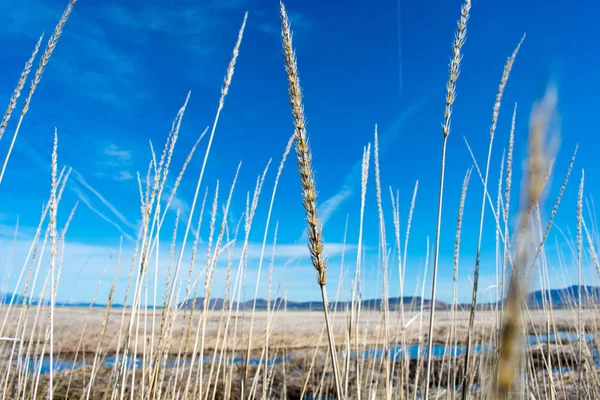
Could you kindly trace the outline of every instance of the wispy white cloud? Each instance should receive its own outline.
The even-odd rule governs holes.
[[[103,220],[113,226],[127,239],[133,239],[131,232],[136,232],[138,227],[132,223],[109,201],[96,189],[87,182],[79,171],[74,170],[67,183],[67,188],[75,194],[83,203],[91,211]],[[22,137],[19,148],[27,158],[44,171],[49,173],[50,165],[50,158],[43,155]],[[115,216],[120,223],[116,222],[105,213],[99,210],[99,208],[90,197],[90,194],[101,203],[100,205],[106,207],[111,214]],[[120,157],[126,157],[125,153],[120,153]]]
[[[125,230],[120,225],[116,223],[99,211],[93,206],[88,196],[84,192],[81,187],[83,187],[97,198],[101,203],[104,206],[126,227],[132,230],[136,230],[136,225],[132,223],[110,202],[96,189],[89,184],[78,171],[73,170],[73,176],[74,182],[71,183],[71,187],[91,210],[108,222],[119,229],[120,232],[126,235]],[[132,236],[127,234],[128,238]]]
[[[117,229],[125,238],[129,240],[133,240],[133,237],[129,234],[117,223],[108,217],[96,208],[90,200],[86,194],[79,186],[75,184],[70,184],[72,189],[78,197],[84,204],[87,208],[99,217]]]
[[[183,218],[187,217],[190,210],[190,206],[187,200],[181,191],[181,185],[174,194],[170,204],[169,209],[175,211],[179,210]],[[161,199],[165,206],[171,197],[174,188],[175,180],[174,176],[170,174],[167,178]]]
[[[120,148],[115,144],[110,144],[104,148],[103,153],[113,159],[119,164],[124,163],[131,161],[132,157],[132,151],[128,150],[124,150]]]
[[[130,172],[133,166],[133,152],[122,148],[113,143],[101,143],[99,146],[98,155],[99,159],[97,164],[98,168],[95,173],[96,177],[103,178],[108,178],[117,181],[126,181],[133,180],[135,175]]]
[[[188,214],[190,210],[190,206],[185,198],[176,192],[171,200],[170,207],[171,210],[179,210],[184,216]],[[165,190],[162,195],[162,200],[166,203],[169,199],[171,195],[170,190]]]
[[[118,171],[118,173],[117,174],[113,176],[113,179],[117,181],[129,181],[134,179],[134,176],[128,171]]]
[[[326,200],[320,207],[320,214],[321,222],[324,226],[332,215],[336,212],[340,205],[344,203],[351,195],[352,191],[350,187],[344,186],[340,191],[333,196]]]

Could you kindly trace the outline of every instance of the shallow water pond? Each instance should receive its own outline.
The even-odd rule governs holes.
[[[85,366],[92,365],[93,361],[91,360],[73,362],[73,361],[58,358],[53,360],[54,372],[61,372],[81,368]],[[39,359],[31,360],[27,360],[26,367],[31,372],[36,372],[39,368],[42,375],[50,373],[50,362],[49,358],[45,357],[41,361],[41,365]],[[166,367],[175,367],[178,365],[191,365],[191,359],[188,355],[184,360],[183,356],[178,362],[177,358],[170,358],[166,360]],[[140,357],[132,358],[127,359],[127,369],[140,369],[145,361]],[[106,367],[111,368],[120,360],[115,356],[110,356],[101,361]],[[243,365],[245,362],[243,357],[229,358],[224,361],[228,364]],[[273,357],[268,360],[268,365],[275,365],[283,362],[283,357]],[[251,358],[248,365],[255,366],[261,364],[261,358]],[[202,360],[203,363],[212,363],[213,357],[205,356]],[[200,364],[197,358],[194,362],[195,365]],[[286,359],[290,359],[289,355]],[[217,363],[219,359],[217,356]]]
[[[547,335],[529,335],[525,337],[525,342],[530,345],[535,345],[547,343],[558,343],[559,338],[563,344],[566,342],[576,342],[579,337],[577,333],[565,332],[559,332],[558,335],[552,334],[548,337]],[[423,357],[428,354],[428,349],[426,345],[422,344],[415,344],[404,346],[395,346],[389,349],[391,359],[399,359],[408,356],[409,359],[416,359],[420,356]],[[439,358],[446,356],[453,357],[458,357],[464,355],[466,351],[466,345],[451,346],[447,346],[435,343],[432,347],[432,357]],[[373,348],[362,351],[358,353],[358,358],[381,358],[386,354],[382,348]],[[481,354],[494,350],[495,346],[490,344],[479,344],[471,346],[471,354]],[[584,340],[589,343],[597,337],[597,334],[588,333],[584,335]],[[356,357],[356,353],[351,353],[351,357]]]
[[[530,335],[525,337],[525,342],[532,346],[546,343],[557,343],[559,339],[563,342],[575,342],[579,339],[577,333],[565,332],[559,332],[558,335]],[[395,346],[389,349],[391,359],[398,359],[408,356],[409,359],[415,359],[426,356],[428,352],[427,346],[419,344],[405,346]],[[455,346],[437,345],[432,346],[432,356],[437,359],[445,356],[454,357],[464,356],[467,347],[463,345]],[[92,360],[81,361],[75,362],[58,358],[53,361],[55,373],[81,368],[92,363]],[[40,359],[26,360],[26,366],[31,373],[40,370],[42,375],[50,372],[50,360],[45,356],[40,363]],[[386,353],[380,348],[371,348],[358,353],[358,358],[381,358]],[[182,364],[191,365],[191,357],[188,356],[179,360],[175,357],[166,360],[166,367],[175,367]],[[494,345],[483,345],[479,344],[472,347],[472,354],[479,354],[486,353],[494,349]],[[140,369],[145,361],[139,357],[132,358],[127,361],[127,369]],[[111,368],[119,361],[116,356],[109,356],[102,361],[105,366]],[[244,365],[244,357],[238,356],[233,358],[229,357],[224,361],[229,364]],[[283,357],[273,357],[268,360],[268,365],[275,365],[283,362]],[[250,358],[249,365],[255,366],[261,364],[261,357]],[[596,338],[597,334],[584,334],[584,340],[589,343]],[[592,354],[596,362],[600,364],[598,349],[592,349]],[[202,363],[212,363],[213,356],[206,356],[202,359]],[[196,359],[194,364],[199,364],[200,360]],[[356,353],[351,353],[352,358],[356,357]],[[288,355],[286,359],[292,357]]]

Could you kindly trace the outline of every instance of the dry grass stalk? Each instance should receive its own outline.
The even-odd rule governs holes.
[[[214,271],[224,235],[232,197],[237,181],[241,164],[239,164],[224,208],[221,228],[217,238],[213,254],[208,254],[205,275],[205,282],[203,302],[202,307],[201,322],[198,326],[194,343],[194,350],[192,356],[192,366],[194,363],[199,337],[200,339],[200,356],[202,357],[204,353],[204,347],[208,308],[210,303],[210,297],[212,281]],[[200,363],[200,367],[198,370],[198,386],[200,390],[200,396],[202,396],[202,378],[203,363]],[[211,219],[211,228],[214,232],[214,223],[217,210],[216,206],[217,204],[216,199],[213,205],[213,209]],[[184,393],[187,395],[191,379],[191,368]],[[256,189],[255,196],[255,202],[257,202],[259,188]],[[263,175],[263,180],[266,173],[266,169]],[[245,228],[249,229],[249,225]],[[241,251],[244,253],[245,249]]]
[[[354,334],[354,348],[356,353],[358,353],[358,337],[359,333],[358,326],[358,321],[360,309],[360,305],[358,293],[358,289],[361,273],[361,264],[363,241],[364,215],[369,169],[371,148],[370,143],[363,150],[363,156],[361,168],[361,199],[359,223],[359,229],[356,264],[354,277],[352,286],[350,318],[348,326],[346,365],[344,391],[344,397],[348,398],[349,394],[348,388],[350,368],[350,341]],[[355,365],[357,392],[357,396],[360,400],[360,393],[361,389],[359,375],[360,377],[360,369],[359,360],[357,356]]]
[[[204,174],[214,136],[221,112],[223,108],[225,98],[229,90],[234,72],[236,63],[240,48],[247,19],[247,12],[244,17],[232,55],[225,77],[220,99],[219,103],[209,138],[209,140],[198,179],[187,222],[180,251],[175,270],[175,277],[179,276],[178,275],[184,252],[187,239],[192,222],[193,216]],[[174,299],[174,285],[169,296],[168,304],[171,305]]]
[[[502,77],[498,89],[493,109],[492,121],[490,129],[490,136],[485,174],[483,183],[484,187],[481,204],[481,209],[478,234],[473,281],[473,285],[469,326],[469,334],[465,354],[464,377],[463,394],[462,398],[465,400],[468,393],[470,374],[470,355],[472,339],[472,333],[477,299],[481,246],[485,213],[485,202],[486,202],[490,164],[493,144],[501,102],[507,82],[509,78],[513,65],[525,36],[523,36],[504,66]]]
[[[500,223],[501,219],[501,213],[503,209],[502,201],[503,199],[503,185],[506,151],[503,149],[500,167],[500,171],[498,180],[497,197],[496,207],[494,211],[496,221],[495,240],[496,253],[495,257],[496,301],[497,301],[501,298],[500,283],[500,277],[503,252],[503,246],[501,249],[500,236],[502,233],[502,227]],[[495,323],[494,330],[496,334],[495,340],[498,342],[499,336],[499,327],[501,323],[500,310],[499,305],[496,305],[494,312],[495,312]]]
[[[496,374],[493,384],[492,393],[493,398],[504,399],[508,397],[515,380],[519,354],[520,340],[522,326],[521,313],[523,287],[526,287],[526,282],[522,280],[523,269],[528,265],[531,255],[531,214],[534,207],[540,203],[547,170],[548,155],[545,143],[545,138],[556,103],[556,94],[550,88],[542,101],[534,107],[530,121],[529,151],[528,160],[524,177],[520,221],[515,259],[513,265],[498,356]]]
[[[258,267],[255,290],[248,337],[248,341],[246,357],[246,363],[244,373],[244,383],[245,385],[248,377],[248,369],[250,358],[250,353],[254,320],[256,304],[256,301],[258,297],[259,284],[267,238],[274,201],[280,177],[286,160],[294,140],[293,134],[288,141],[276,175],[265,225],[261,250]]]
[[[527,276],[533,268],[536,261],[542,250],[548,236],[553,225],[554,220],[559,208],[561,200],[563,196],[571,174],[576,158],[579,146],[577,144],[575,149],[568,168],[567,172],[560,189],[556,200],[550,215],[550,217],[546,227],[539,245],[537,248],[536,253],[532,260],[532,265],[528,268],[527,272]]]
[[[200,231],[202,224],[208,191],[208,186],[203,197],[203,198],[196,228],[194,241],[192,247],[192,251],[188,276],[188,283],[184,300],[188,301],[193,292],[193,296],[189,310],[184,310],[183,321],[187,320],[187,324],[183,323],[182,325],[181,338],[182,341],[177,355],[176,368],[174,380],[176,382],[174,390],[176,393],[176,386],[179,380],[179,368],[186,363],[186,355],[181,362],[184,349],[187,349],[189,344],[192,330],[192,323],[195,309],[196,309],[198,283],[196,282],[192,283],[193,280],[195,263],[197,252],[198,243],[200,239]]]
[[[403,257],[402,264],[402,275],[406,277],[406,267],[407,259],[408,247],[412,224],[412,222],[418,189],[419,181],[417,180],[414,187],[410,205],[409,213],[407,223],[405,237]],[[401,382],[405,383],[409,382],[409,362],[408,358],[404,357],[403,359],[404,363],[404,370],[405,372],[401,379]],[[405,329],[402,332],[402,345],[406,347],[406,340]],[[409,394],[408,391],[408,385],[406,385],[407,389],[406,398]]]
[[[377,125],[375,126],[374,149],[375,180],[379,222],[379,231],[381,253],[382,277],[382,305],[381,310],[383,318],[383,346],[385,369],[385,375],[386,397],[388,400],[392,397],[390,382],[391,376],[389,355],[388,351],[389,343],[389,316],[388,293],[388,265],[387,248],[385,224],[382,201],[380,177],[379,156],[379,147]]]
[[[138,339],[139,317],[142,300],[143,289],[146,288],[146,299],[147,297],[147,281],[145,280],[153,249],[153,245],[157,244],[161,228],[159,219],[160,211],[160,202],[165,185],[175,145],[177,141],[181,124],[190,96],[188,91],[184,104],[179,110],[173,122],[159,161],[157,162],[152,144],[150,144],[152,159],[148,167],[145,182],[145,192],[138,174],[138,179],[140,190],[142,221],[139,237],[140,241],[139,265],[137,271],[131,308],[132,310],[129,321],[127,334],[124,341],[122,358],[120,359],[117,380],[121,377],[121,390],[123,395],[128,377],[127,371],[128,355],[134,325],[136,325],[134,348],[137,353]],[[152,340],[150,344],[151,359],[155,358],[154,332],[156,311],[157,277],[157,272],[155,272],[155,282],[152,312]],[[142,374],[142,388],[145,382],[146,373]],[[134,387],[135,382],[132,382],[131,394],[135,392]],[[135,375],[136,363],[134,363],[132,375]],[[144,362],[142,368],[146,369],[146,363]],[[145,350],[146,342],[142,343]],[[152,237],[157,237],[154,243]],[[146,356],[146,350],[144,352],[144,360]],[[146,325],[144,320],[144,330]]]
[[[50,206],[50,219],[49,223],[50,231],[50,253],[51,257],[50,262],[51,286],[50,297],[50,327],[49,338],[50,342],[49,347],[49,357],[50,361],[49,372],[50,376],[49,385],[49,398],[53,399],[53,382],[54,332],[54,313],[56,293],[56,278],[55,274],[57,250],[58,245],[57,240],[57,221],[56,221],[58,209],[57,196],[57,189],[58,185],[57,176],[58,167],[57,162],[57,157],[58,135],[55,129],[54,136],[54,143],[52,155],[52,180]]]
[[[49,212],[51,200],[49,197],[48,203],[43,207],[40,219],[27,254],[23,262],[23,266],[15,285],[15,290],[8,303],[6,313],[0,328],[0,336],[3,336],[8,321],[17,296],[17,290],[20,286],[27,266],[31,263],[32,267],[35,263],[38,249],[39,241],[44,224]],[[61,172],[58,178],[58,183],[60,186],[56,200],[60,202],[66,183],[72,169],[68,169],[66,173]],[[29,276],[28,276],[25,284],[24,295],[27,295],[27,291],[29,282]],[[45,231],[47,237],[49,230],[48,226]],[[38,263],[38,270],[36,270],[36,277],[39,270],[39,261]],[[45,245],[46,236],[43,240]],[[35,279],[34,281],[33,287],[35,287]],[[42,249],[41,254],[45,253]],[[37,259],[41,262],[41,258]]]
[[[292,43],[292,33],[284,4],[280,1],[280,8],[282,27],[283,50],[286,70],[289,84],[288,94],[295,128],[295,147],[298,160],[298,167],[302,188],[303,205],[306,212],[308,245],[312,263],[317,272],[317,280],[321,289],[325,319],[328,331],[329,344],[337,396],[341,399],[342,391],[336,355],[336,350],[329,315],[326,287],[327,275],[327,267],[326,260],[323,254],[324,244],[320,223],[317,214],[316,200],[317,196],[312,160],[306,129],[306,125],[302,100],[302,93],[295,54]]]
[[[100,331],[99,338],[92,365],[92,372],[91,370],[86,396],[86,400],[89,400],[96,376],[97,371],[96,370],[102,350],[103,340],[105,336],[108,325],[108,322],[114,298],[115,291],[121,264],[121,258],[122,250],[120,251],[114,278],[109,292],[108,301],[104,314],[102,325]],[[119,246],[122,248],[122,244]]]
[[[389,188],[392,207],[393,220],[395,243],[397,253],[399,288],[400,299],[404,299],[404,276],[402,266],[402,253],[400,228],[399,191],[396,192],[396,198],[394,198],[394,193],[391,186]],[[400,324],[399,328],[403,331],[396,332],[396,337],[401,334],[402,335],[401,342],[404,347],[405,343],[405,335],[403,327],[405,326],[405,315],[404,308],[403,305],[400,309]],[[396,367],[397,357],[394,357],[392,361],[391,376],[394,376]],[[401,368],[399,375],[400,377],[400,385],[403,386],[403,381],[404,375]],[[387,344],[391,346],[396,339],[394,339]]]
[[[500,282],[497,283],[499,287],[499,293],[503,294],[505,290],[505,280],[508,264],[510,260],[510,253],[509,244],[510,240],[509,235],[509,223],[508,225],[511,200],[511,196],[513,167],[514,139],[516,121],[517,107],[517,103],[515,103],[512,116],[508,145],[506,171],[505,185],[503,215],[504,234],[503,235],[503,253],[502,268]]]
[[[456,321],[455,314],[458,303],[458,277],[459,267],[460,245],[464,212],[467,191],[472,171],[472,167],[466,172],[462,185],[457,222],[453,261],[453,290],[451,306],[451,325],[449,335],[449,340],[450,346],[456,346],[457,342],[455,338],[455,325]],[[448,374],[448,385],[451,389],[451,395],[453,399],[454,394],[457,368],[456,358],[452,358],[450,368],[454,372],[452,382],[450,380],[452,374]]]
[[[497,212],[496,207],[492,200],[490,193],[487,186],[485,186],[483,194],[487,199],[488,205],[491,209],[493,218],[496,225],[496,230],[500,240],[503,244],[505,241],[504,236],[500,222],[500,214]],[[480,179],[482,186],[485,182],[485,178],[477,162],[477,160],[469,143],[465,136],[463,136],[463,139],[471,157],[473,163],[474,169],[477,173],[477,175]]]
[[[581,178],[578,195],[577,210],[577,256],[578,292],[577,296],[578,300],[578,333],[579,337],[578,358],[579,367],[578,370],[578,398],[581,398],[582,378],[582,374],[584,362],[583,357],[583,338],[585,332],[583,322],[582,282],[582,232],[583,210],[584,177],[584,170],[582,170]]]
[[[74,362],[76,362],[81,349],[85,332],[87,327],[88,319],[90,315],[96,300],[97,295],[109,265],[112,258],[113,254],[111,254],[107,263],[98,282],[90,303],[88,313],[85,318],[83,326],[81,330],[79,339],[74,358]],[[67,386],[66,392],[68,397],[68,395],[75,369],[75,365],[73,365]]]
[[[275,253],[278,229],[278,222],[276,222],[273,239],[271,259],[269,267],[268,292],[267,301],[267,306],[266,331],[264,348],[265,354],[265,370],[263,376],[263,383],[262,400],[267,400],[267,393],[269,377],[268,371],[269,359],[269,343],[270,331],[272,324],[271,295],[272,288],[273,272],[275,261]],[[291,148],[292,140],[290,140],[286,148],[285,157]],[[284,159],[280,165],[280,171],[282,168]],[[271,372],[275,371],[274,367],[271,371]],[[253,310],[256,309],[254,305]]]
[[[446,158],[447,141],[451,128],[451,123],[452,107],[456,98],[456,83],[460,73],[460,63],[462,59],[462,49],[466,40],[467,28],[467,24],[471,7],[471,0],[465,0],[461,8],[461,15],[458,22],[454,42],[452,48],[452,58],[449,69],[449,79],[446,86],[446,103],[443,123],[442,128],[443,138],[441,160],[440,181],[439,185],[436,228],[435,244],[433,262],[433,276],[431,292],[431,303],[435,305],[439,254],[439,248],[442,216]],[[431,362],[433,342],[433,337],[432,333],[433,329],[435,314],[435,306],[430,307],[429,322],[429,336],[427,345],[426,378],[424,393],[425,398],[428,398],[431,369]]]
[[[194,155],[198,145],[205,135],[208,130],[208,126],[201,134],[191,149],[177,177],[170,194],[163,213],[161,219],[159,226],[162,226],[167,213],[169,210],[173,200],[180,185],[186,170]]]

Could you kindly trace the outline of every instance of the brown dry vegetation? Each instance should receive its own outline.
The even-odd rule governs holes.
[[[81,349],[86,352],[94,350],[98,342],[99,333],[104,321],[104,310],[96,308],[60,307],[55,310],[55,351],[67,358],[77,350],[82,330],[84,332]],[[302,349],[313,349],[318,346],[324,346],[325,342],[321,334],[324,324],[323,315],[313,311],[275,311],[271,317],[273,321],[272,331],[269,336],[270,345],[276,348],[286,348],[290,351]],[[381,311],[363,310],[359,323],[359,328],[364,334],[360,342],[364,347],[377,346],[380,340]],[[121,320],[121,309],[114,309],[107,321],[106,337],[102,346],[104,351],[111,354],[116,352]],[[498,327],[494,311],[480,311],[475,322],[475,341],[488,340],[487,336]],[[434,328],[433,343],[444,344],[447,340],[453,315],[447,311],[438,311]],[[253,351],[261,350],[265,344],[267,311],[255,311],[252,346]],[[207,317],[205,350],[211,350],[215,348],[221,315],[221,311],[209,311]],[[557,330],[563,332],[575,332],[577,327],[577,315],[571,309],[554,311]],[[249,329],[250,311],[231,314],[231,318],[238,321],[238,333],[240,337],[234,347],[239,351],[245,348]],[[530,335],[543,334],[546,329],[546,316],[544,310],[530,310],[526,329]],[[428,330],[428,324],[425,319],[420,325],[417,320],[404,330],[407,344],[416,344],[422,341]],[[468,311],[459,311],[454,313],[457,344],[465,344],[468,327],[469,315]],[[331,313],[337,343],[344,343],[348,315],[344,312]],[[392,312],[389,330],[390,343],[399,345],[399,312]],[[585,324],[591,332],[599,322],[595,313],[590,312],[585,314]],[[173,326],[176,336],[186,328],[187,323],[180,314],[175,320]],[[139,313],[141,319],[147,318],[146,330],[151,331],[151,311]],[[175,354],[179,353],[180,338],[171,343],[169,353]],[[414,311],[406,311],[405,320],[410,320],[422,314]],[[196,314],[193,318],[192,327],[197,328],[201,321],[200,316]],[[150,335],[139,334],[138,344],[145,340],[150,343]],[[5,336],[16,337],[14,330],[9,327],[5,331]],[[40,314],[41,319],[48,320],[48,309],[43,309]],[[155,341],[159,339],[158,332],[161,321],[156,321]],[[0,307],[0,320],[5,317],[6,307]],[[192,353],[194,343],[190,343],[184,353]],[[34,334],[34,341],[39,342],[41,333]],[[234,350],[233,343],[226,349]],[[131,311],[125,310],[126,319]]]

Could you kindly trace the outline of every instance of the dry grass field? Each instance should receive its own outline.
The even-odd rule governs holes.
[[[267,311],[255,311],[251,348],[255,353],[264,347],[268,317],[272,319],[272,324],[269,341],[274,348],[284,348],[288,351],[312,349],[326,345],[326,340],[323,336],[324,320],[322,313],[311,311],[276,311],[269,317]],[[55,351],[67,358],[75,353],[78,347],[84,352],[94,351],[104,320],[104,308],[58,307],[54,313],[55,341]],[[453,317],[456,325],[456,343],[465,345],[469,322],[469,312],[463,311],[452,313],[448,311],[438,311],[436,318],[433,341],[437,344],[446,344]],[[380,328],[382,316],[380,311],[364,310],[357,327],[362,333],[361,348],[375,348],[381,345],[382,332]],[[122,315],[131,316],[131,310],[113,309],[107,321],[103,350],[109,354],[116,353]],[[428,324],[424,314],[416,311],[406,311],[404,317],[406,321],[414,320],[403,332],[407,344],[420,344],[428,331]],[[475,341],[489,340],[486,336],[497,330],[497,315],[495,311],[482,311],[476,314],[475,327]],[[251,316],[250,311],[231,313],[231,324],[238,323],[238,343],[228,343],[228,349],[240,351],[246,347]],[[205,331],[205,350],[214,350],[224,314],[219,311],[209,311]],[[576,332],[578,320],[576,313],[569,309],[554,310],[555,328],[560,332]],[[152,310],[138,313],[140,320],[144,321],[146,333],[140,332],[131,344],[131,351],[141,354],[142,344],[151,342]],[[546,331],[547,314],[542,310],[531,310],[528,315],[527,332],[531,335],[543,335]],[[335,312],[331,318],[337,343],[343,348],[349,316],[346,312]],[[168,353],[176,355],[180,350],[181,335],[188,327],[181,313],[174,319],[173,330],[176,338],[171,345]],[[390,313],[389,335],[391,344],[399,345],[401,335],[400,312]],[[592,331],[598,323],[595,312],[585,313],[585,325]],[[202,323],[198,311],[192,318],[192,328],[196,329]],[[49,317],[49,310],[42,309],[38,318],[46,321]],[[159,341],[160,318],[155,323],[155,341]],[[9,326],[5,331],[6,336],[17,337],[16,332]],[[190,354],[193,349],[193,343],[189,343],[183,353]],[[0,308],[0,320],[4,319],[7,308]],[[36,342],[42,339],[39,331],[34,338]],[[19,306],[12,310],[18,314]],[[136,341],[139,349],[134,350]]]
[[[255,311],[248,377],[253,383],[254,396],[261,392],[264,384],[271,391],[277,391],[268,398],[304,398],[308,396],[324,396],[328,390],[324,385],[332,372],[326,356],[327,344],[323,314],[315,311]],[[103,308],[59,307],[54,314],[55,360],[59,359],[55,391],[73,398],[87,396],[87,386],[101,331],[105,329],[101,346],[102,352],[95,370],[94,387],[89,389],[90,398],[102,399],[113,391],[115,356],[122,349],[118,339],[126,333],[121,321],[131,316],[131,310],[114,308],[107,320]],[[360,341],[357,347],[348,342],[347,329],[350,313],[338,310],[330,315],[339,359],[358,360],[370,378],[366,381],[386,379],[381,366],[385,347],[391,350],[393,364],[398,368],[405,361],[397,350],[420,346],[422,351],[410,351],[407,379],[417,379],[423,368],[428,327],[420,312],[406,310],[404,317],[409,323],[405,330],[400,330],[400,312],[390,313],[389,345],[384,345],[380,310],[364,310],[359,321]],[[574,370],[577,362],[577,342],[573,336],[578,324],[577,314],[569,309],[554,310],[553,332],[562,333],[549,341],[544,338],[548,320],[545,310],[532,310],[527,313],[526,329],[530,342],[523,345],[523,353],[543,378],[546,362],[553,365],[555,379],[561,382],[562,393],[557,393],[556,398],[567,398],[574,393],[571,372],[558,373],[559,369]],[[223,341],[223,319],[226,314],[220,311],[208,311],[205,328],[204,362],[209,380],[211,366],[223,364],[231,376],[215,380],[212,390],[218,399],[226,389],[235,398],[241,396],[241,387],[237,384],[243,375],[243,360],[246,355],[251,311],[230,314],[231,322],[238,327],[235,340]],[[439,311],[433,331],[437,356],[433,357],[435,393],[449,395],[449,379],[460,380],[451,373],[451,351],[464,352],[469,324],[469,311]],[[181,373],[194,350],[193,342],[182,348],[188,323],[179,315],[174,319],[172,340],[165,354],[164,377],[171,386]],[[474,327],[475,347],[493,342],[492,336],[498,333],[498,312],[492,310],[478,312]],[[152,332],[152,311],[138,313],[146,333],[140,333],[131,340],[129,354],[144,359],[148,347],[162,340],[156,333],[154,339],[147,333]],[[495,349],[474,353],[479,363],[473,382],[477,391],[488,362],[494,358]],[[29,330],[24,337],[33,338],[31,359],[38,359],[48,349],[39,346],[44,340],[42,331],[32,335]],[[594,332],[598,322],[594,310],[586,310],[585,325]],[[37,385],[42,394],[48,387],[48,375],[43,372]],[[260,369],[266,365],[272,370],[269,383],[262,382]],[[454,325],[456,351],[448,344],[449,333]],[[202,320],[197,314],[192,316],[192,331],[201,326]],[[384,397],[384,390],[376,385],[368,390]],[[40,308],[39,319],[49,318],[47,308]],[[359,353],[369,352],[371,356],[354,358],[356,347]],[[272,320],[270,334],[266,332],[267,320]],[[189,370],[198,375],[198,362]],[[10,312],[21,313],[22,307],[14,307]],[[155,321],[155,331],[160,332],[160,321]],[[9,327],[6,331],[10,336],[18,336]],[[2,307],[0,317],[4,319],[7,308]],[[265,356],[266,342],[270,350],[270,356]],[[356,380],[348,383],[356,391]],[[138,380],[142,371],[133,372]],[[218,360],[222,357],[229,359],[229,363]],[[596,339],[592,339],[589,346],[595,346]],[[6,362],[6,351],[2,354]],[[462,364],[456,363],[455,370]]]

